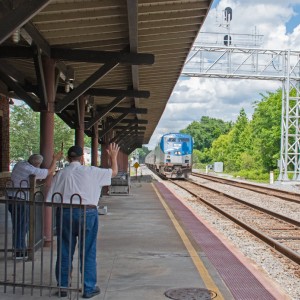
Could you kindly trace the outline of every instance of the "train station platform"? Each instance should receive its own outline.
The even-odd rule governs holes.
[[[203,299],[260,299],[288,299],[245,260],[239,254],[234,252],[212,231],[172,193],[167,189],[163,182],[156,181],[149,175],[131,179],[131,193],[101,197],[100,204],[107,208],[106,215],[100,215],[97,258],[98,264],[98,284],[101,289],[101,294],[94,297],[95,300],[124,300]],[[17,291],[14,295],[10,292],[4,293],[0,286],[0,300],[17,299],[42,299],[37,295],[22,295]]]

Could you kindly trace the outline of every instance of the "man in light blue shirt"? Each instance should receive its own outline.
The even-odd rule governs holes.
[[[19,200],[25,201],[29,200],[29,190],[22,190],[22,188],[29,188],[30,184],[29,179],[30,175],[34,175],[37,180],[45,179],[48,175],[52,175],[56,167],[56,163],[62,156],[62,152],[59,152],[54,155],[51,165],[49,169],[41,169],[40,166],[43,161],[43,156],[38,154],[34,154],[29,157],[28,161],[20,161],[13,168],[11,176],[11,184],[14,189],[10,189],[7,194],[8,194],[9,198],[15,200],[13,203],[9,204],[8,209],[11,214],[13,234],[13,239],[12,243],[15,251],[14,253],[16,259],[22,259],[27,258],[26,243],[26,238],[29,228],[29,206],[25,202],[23,203]]]

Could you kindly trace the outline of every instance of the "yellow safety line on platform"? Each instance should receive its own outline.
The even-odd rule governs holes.
[[[183,242],[191,257],[207,289],[208,289],[216,293],[217,295],[215,299],[220,299],[218,300],[224,299],[220,291],[211,277],[199,256],[183,229],[178,222],[174,215],[156,187],[155,187],[153,183],[152,184],[152,185],[158,197],[174,225]]]

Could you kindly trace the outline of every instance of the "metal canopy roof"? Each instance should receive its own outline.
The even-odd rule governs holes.
[[[161,116],[182,69],[186,57],[209,10],[212,0],[166,0],[162,1],[146,0],[47,0],[2,0],[0,4],[0,91],[8,96],[23,99],[35,112],[47,108],[47,98],[43,73],[43,56],[56,60],[57,76],[57,86],[55,102],[55,112],[73,129],[78,122],[77,99],[82,96],[86,96],[85,133],[91,135],[93,125],[99,120],[99,142],[108,131],[113,131],[113,136],[117,135],[123,152],[128,153],[148,142]],[[110,119],[109,126],[104,129],[102,121]]]

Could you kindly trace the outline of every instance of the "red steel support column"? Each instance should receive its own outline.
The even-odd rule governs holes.
[[[53,158],[54,148],[54,108],[55,94],[54,90],[55,84],[55,61],[51,59],[47,58],[43,60],[44,73],[48,102],[47,110],[41,111],[40,116],[40,151],[44,158],[41,168],[49,168],[51,164]],[[51,234],[52,212],[51,208],[45,208],[44,230],[45,242],[44,246],[49,246],[51,242]],[[44,189],[44,196],[48,192],[52,177],[49,175],[45,182]]]
[[[101,143],[101,167],[105,168],[109,168],[111,167],[111,163],[108,155],[106,150],[108,146],[108,141],[112,138],[111,133],[112,132],[108,132],[104,137],[103,139],[104,141],[102,145]],[[106,188],[105,186],[102,190],[102,194],[107,196],[108,190],[107,186]],[[105,129],[108,124],[108,120],[106,120],[103,125],[104,129]]]
[[[109,158],[107,152],[107,146],[104,142],[102,145],[101,143],[101,167],[105,168],[109,168]]]
[[[85,98],[84,96],[80,96],[79,101],[79,122],[78,126],[75,130],[75,144],[81,146],[83,149],[84,147],[84,125],[85,107]]]
[[[117,162],[119,171],[122,172],[123,171],[122,158],[123,154],[120,149],[119,154],[117,158]]]
[[[94,166],[98,166],[98,123],[97,121],[93,127],[93,132],[91,144],[92,144],[91,151],[91,165]]]
[[[108,155],[106,150],[108,145],[108,142],[110,137],[108,132],[103,138],[103,143],[101,145],[101,167],[105,168],[109,168],[110,166],[109,156]],[[103,121],[103,129],[105,129],[108,125],[108,121],[106,120],[107,121]]]
[[[110,166],[110,164],[108,154],[106,148],[107,150],[107,145],[108,144],[105,143],[101,144],[101,167],[105,168],[109,168]],[[103,195],[107,195],[108,193],[108,189],[105,185],[102,189],[102,193]]]
[[[126,171],[124,169],[124,163],[123,165],[124,157],[124,153],[120,151],[119,150],[118,160],[117,160],[119,168],[120,173],[121,172],[122,172]]]
[[[124,172],[128,173],[128,154],[125,154],[124,152],[123,161],[123,168]]]

